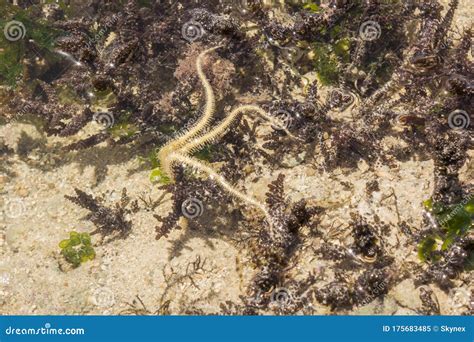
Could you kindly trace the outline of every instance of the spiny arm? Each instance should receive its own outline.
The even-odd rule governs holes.
[[[225,190],[230,194],[236,198],[239,199],[245,203],[249,204],[260,210],[264,215],[270,226],[272,229],[272,219],[266,207],[262,203],[251,197],[243,193],[238,190],[232,185],[223,177],[219,174],[211,167],[204,164],[193,157],[189,157],[180,153],[172,153],[169,155],[170,163],[183,164],[193,168],[196,170],[205,174],[211,179],[215,181]]]
[[[203,51],[198,57],[196,61],[196,66],[199,77],[203,85],[206,97],[206,101],[203,116],[189,130],[184,132],[178,137],[169,142],[161,148],[158,154],[158,158],[161,164],[163,171],[173,179],[173,175],[171,165],[168,159],[168,155],[182,147],[192,138],[197,135],[208,125],[210,120],[211,120],[215,110],[215,97],[211,86],[202,69],[202,61],[205,55],[221,47],[221,45]]]
[[[214,128],[209,132],[201,136],[196,137],[191,141],[183,146],[179,151],[183,154],[190,154],[195,152],[210,143],[218,139],[224,135],[229,127],[241,113],[246,113],[257,114],[275,126],[286,132],[286,134],[295,139],[299,139],[290,133],[278,119],[269,115],[261,108],[253,105],[244,105],[233,110],[225,119],[221,121],[219,125]]]
[[[213,51],[223,46],[221,45],[208,49],[200,53],[196,61],[196,67],[199,78],[203,86],[205,93],[206,100],[203,115],[191,128],[178,138],[169,143],[173,145],[174,150],[183,146],[190,139],[201,132],[209,123],[213,116],[215,109],[215,96],[212,87],[205,74],[202,68],[202,63],[204,56]]]

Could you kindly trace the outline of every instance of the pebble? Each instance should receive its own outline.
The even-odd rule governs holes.
[[[284,167],[289,168],[295,167],[301,164],[304,160],[306,156],[306,151],[302,152],[295,157],[293,156],[287,156],[283,159],[282,164]]]
[[[369,170],[369,165],[364,160],[360,160],[362,161],[359,161],[357,166],[360,171],[365,172]]]
[[[29,190],[22,184],[17,184],[15,190],[16,195],[23,198],[28,197],[29,193]]]
[[[412,279],[406,279],[398,284],[391,290],[391,294],[399,303],[405,307],[413,310],[418,308],[422,305],[421,301],[419,297],[419,290],[415,286]]]

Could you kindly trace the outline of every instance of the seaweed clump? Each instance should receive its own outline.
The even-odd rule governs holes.
[[[193,151],[193,156],[211,163],[220,162],[219,172],[235,183],[244,177],[243,163],[251,160],[256,176],[261,170],[260,161],[273,168],[300,163],[329,172],[341,167],[350,172],[363,160],[372,168],[382,165],[390,166],[410,158],[433,159],[435,167],[433,200],[426,203],[426,216],[420,233],[409,241],[418,244],[422,273],[418,280],[420,284],[436,283],[447,291],[465,270],[472,270],[474,245],[471,237],[473,212],[472,199],[462,202],[471,189],[466,189],[458,177],[472,146],[473,127],[468,109],[473,107],[473,68],[468,56],[472,43],[472,29],[466,29],[453,40],[452,23],[459,1],[451,0],[445,16],[438,1],[333,1],[321,4],[288,4],[278,9],[279,15],[267,10],[262,1],[250,1],[247,13],[240,15],[218,15],[238,12],[235,7],[217,1],[195,2],[180,6],[146,1],[128,0],[117,2],[98,2],[69,6],[48,4],[49,11],[41,11],[40,5],[24,2],[20,6],[0,5],[7,20],[21,20],[27,27],[27,39],[11,42],[1,41],[0,62],[0,82],[18,93],[7,102],[11,113],[1,114],[8,123],[20,119],[27,113],[40,118],[42,131],[49,135],[65,138],[68,151],[90,148],[98,144],[126,145],[141,152],[155,151],[174,138],[183,127],[194,125],[201,114],[196,99],[197,78],[192,67],[196,55],[207,47],[224,45],[218,63],[202,63],[210,84],[219,90],[215,121],[223,118],[228,109],[225,105],[240,96],[239,100],[258,101],[272,116],[286,119],[284,130],[277,126],[264,134],[262,146],[257,143],[258,125],[244,121],[232,132],[222,133],[220,146]],[[384,248],[382,227],[355,216],[347,227],[353,242],[336,244],[316,229],[315,218],[323,209],[310,207],[305,199],[291,204],[284,194],[284,177],[280,175],[269,187],[265,202],[272,217],[271,230],[254,214],[247,222],[239,220],[240,230],[231,234],[241,234],[257,271],[240,303],[222,304],[222,314],[312,313],[314,300],[334,311],[348,310],[383,297],[398,278],[392,259]],[[172,195],[172,211],[166,215],[157,214],[156,239],[165,238],[177,227],[201,227],[200,215],[207,209],[213,214],[236,207],[233,213],[248,209],[236,203],[210,179],[205,179],[176,163],[172,172],[175,181],[172,185],[156,162],[150,179],[161,178],[162,188]],[[123,192],[121,201],[108,207],[103,199],[76,189],[76,195],[65,197],[90,212],[87,217],[97,228],[92,232],[110,240],[128,237],[133,227],[128,215],[138,210],[138,205]],[[311,273],[303,280],[295,281],[291,270],[305,241],[304,231],[308,229],[323,239],[323,245],[314,252],[337,269],[328,282],[316,285],[318,277]],[[430,292],[425,289],[421,294],[424,313],[439,313]],[[76,137],[93,121],[102,124],[101,129],[84,138]],[[401,140],[407,147],[382,148],[387,137]],[[186,37],[183,28],[191,21],[196,24],[197,37]],[[285,130],[299,137],[300,144],[289,144]],[[379,36],[367,36],[362,29],[369,23]],[[379,184],[367,183],[367,194],[379,192]],[[1,160],[12,152],[2,145],[0,151]],[[247,34],[249,20],[253,23],[252,34]],[[78,8],[88,14],[77,18]],[[37,16],[39,25],[30,19]],[[42,35],[52,33],[46,41]]]
[[[379,236],[382,226],[369,224],[362,217],[352,214],[351,226],[353,243],[348,246],[334,244],[326,241],[317,252],[322,258],[335,264],[334,280],[321,286],[314,291],[316,300],[324,305],[329,306],[332,311],[349,310],[367,305],[377,299],[383,299],[397,279],[393,256],[387,254],[380,242]]]
[[[274,220],[273,225],[274,229],[270,231],[257,222],[253,222],[252,226],[257,227],[258,234],[250,237],[248,243],[252,261],[259,270],[249,286],[247,292],[247,296],[241,297],[244,305],[240,307],[240,311],[245,314],[255,314],[269,310],[281,314],[293,314],[299,311],[310,312],[311,293],[310,289],[317,279],[315,275],[311,274],[303,280],[298,281],[292,280],[287,268],[292,259],[297,258],[295,254],[301,242],[301,230],[305,227],[314,225],[314,216],[321,212],[321,208],[307,206],[305,200],[290,204],[285,196],[283,183],[284,175],[280,174],[275,181],[268,185],[269,190],[266,195],[266,203]],[[227,311],[239,307],[234,304],[229,307],[223,306]],[[247,232],[253,229],[246,229]]]
[[[422,238],[418,246],[418,254],[420,259],[424,262],[428,263],[428,269],[420,276],[419,281],[424,284],[435,282],[442,288],[447,289],[453,286],[452,281],[460,276],[462,272],[474,270],[474,242],[468,233],[474,226],[474,213],[472,195],[468,199],[455,205],[447,206],[429,200],[425,202],[428,225],[426,230],[421,233]]]
[[[95,252],[91,242],[90,234],[86,233],[78,233],[74,231],[70,233],[69,239],[62,240],[59,244],[59,246],[61,249],[61,254],[65,259],[69,263],[75,268],[79,267],[83,263],[87,261],[95,259]]]
[[[107,237],[109,242],[118,239],[124,239],[130,234],[132,227],[132,223],[125,216],[139,210],[137,200],[131,201],[127,194],[126,188],[123,189],[121,199],[115,205],[115,207],[108,207],[103,204],[103,200],[88,194],[83,191],[75,188],[76,196],[65,196],[67,199],[85,209],[89,210],[90,212],[86,217],[86,219],[91,221],[97,228],[89,234],[100,234],[103,239]]]

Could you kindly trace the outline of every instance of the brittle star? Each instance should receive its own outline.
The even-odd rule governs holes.
[[[216,182],[226,191],[231,195],[248,204],[258,209],[263,213],[271,228],[273,227],[271,215],[265,205],[256,199],[239,191],[222,176],[210,165],[193,157],[192,154],[207,145],[216,141],[225,134],[232,123],[238,118],[240,114],[251,113],[258,115],[283,131],[292,138],[298,139],[288,131],[281,121],[276,118],[271,116],[258,106],[252,105],[246,105],[240,106],[231,111],[216,127],[212,128],[206,133],[205,131],[210,124],[214,117],[215,111],[215,96],[211,85],[202,68],[203,58],[209,53],[221,47],[221,45],[206,50],[200,53],[196,61],[196,65],[197,73],[204,89],[206,99],[203,114],[197,122],[189,129],[183,132],[176,138],[168,143],[159,150],[158,156],[163,172],[174,182],[173,166],[177,164],[190,167],[204,174],[208,177]]]

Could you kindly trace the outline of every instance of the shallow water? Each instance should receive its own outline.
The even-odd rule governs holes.
[[[472,314],[474,243],[472,239],[473,139],[472,96],[447,87],[444,78],[473,81],[472,52],[463,54],[464,70],[451,73],[464,29],[473,23],[469,1],[460,1],[447,37],[453,44],[433,68],[431,58],[422,59],[423,65],[405,65],[408,56],[428,19],[415,13],[395,26],[398,4],[376,9],[303,4],[245,9],[235,3],[224,5],[215,0],[189,4],[129,1],[126,5],[101,4],[94,8],[85,4],[18,6],[2,2],[0,60],[0,314],[370,314]],[[370,104],[373,95],[391,81],[398,69],[416,84],[426,85],[424,93],[415,93],[413,102],[402,97],[410,92],[409,82]],[[462,227],[450,245],[441,218],[425,204],[431,197],[448,208],[449,220],[464,212]],[[249,107],[224,130],[220,125],[242,105],[261,107],[264,115]],[[429,237],[437,238],[427,261],[420,257],[420,245]],[[305,17],[324,21],[319,32],[310,31],[317,24],[299,26]],[[193,136],[183,135],[196,127],[208,111],[211,119]],[[202,74],[199,78],[199,54],[218,45],[222,47],[202,56]],[[182,151],[201,138],[201,144],[194,154]],[[171,153],[160,157],[158,151],[171,142]],[[167,174],[164,166],[174,155],[176,162]],[[76,245],[69,232],[84,233]],[[87,253],[81,251],[88,237],[92,239]],[[450,2],[442,1],[444,16]]]

